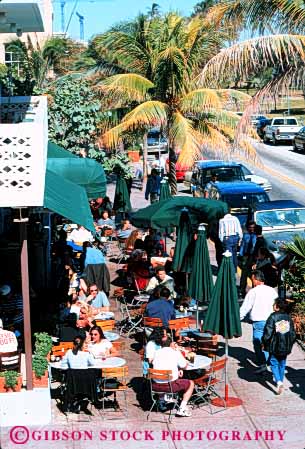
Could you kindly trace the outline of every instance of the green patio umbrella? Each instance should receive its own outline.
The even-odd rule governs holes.
[[[212,220],[222,218],[227,213],[228,207],[226,203],[220,201],[201,198],[195,198],[187,196],[175,196],[155,203],[134,213],[131,219],[134,226],[139,227],[151,227],[157,229],[164,229],[173,226],[179,226],[180,217],[182,208],[185,207],[188,209],[189,217],[192,224],[198,224],[202,222],[208,223]]]
[[[160,192],[160,196],[159,201],[169,199],[171,196],[170,188],[169,186],[167,177],[164,177],[161,182]]]
[[[125,213],[130,211],[131,210],[131,206],[127,185],[125,179],[118,175],[116,183],[116,187],[113,206],[113,209],[117,212]]]
[[[202,223],[198,228],[197,240],[195,242],[195,248],[194,252],[193,265],[190,277],[188,293],[191,297],[195,299],[197,303],[196,320],[197,328],[198,326],[198,313],[199,315],[198,305],[204,302],[209,302],[212,296],[214,284],[213,283],[212,272],[208,248],[207,244],[205,228]]]
[[[240,337],[242,334],[238,302],[238,298],[236,286],[235,271],[232,260],[232,255],[228,250],[222,255],[224,256],[219,270],[216,282],[205,320],[204,329],[222,336],[225,338],[225,356],[228,361],[228,339],[235,337]],[[227,371],[227,362],[225,365],[225,399],[226,406],[230,407],[242,404],[238,398],[229,398],[228,394]],[[221,399],[218,398],[212,401],[214,405],[221,405]]]
[[[180,221],[177,233],[177,237],[174,255],[173,262],[173,267],[174,271],[189,273],[191,272],[192,264],[192,252],[189,250],[193,240],[193,232],[187,208],[183,208],[181,212]]]

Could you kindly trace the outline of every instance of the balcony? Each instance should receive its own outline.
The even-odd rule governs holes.
[[[0,98],[1,103],[0,112],[0,207],[20,207],[43,206],[48,139],[47,118],[47,97],[4,97]]]
[[[23,32],[43,32],[44,29],[42,13],[40,5],[42,1],[36,0],[3,0],[0,4],[0,33],[17,33],[21,34]]]

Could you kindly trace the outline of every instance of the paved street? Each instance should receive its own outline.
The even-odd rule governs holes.
[[[254,166],[254,171],[259,174],[268,178],[272,185],[272,191],[270,195],[271,199],[290,199],[304,204],[305,186],[305,154],[293,151],[293,147],[280,145],[278,146],[268,145],[261,143],[254,144],[258,154],[265,167],[264,171],[255,167]]]

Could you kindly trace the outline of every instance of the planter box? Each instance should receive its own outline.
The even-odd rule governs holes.
[[[36,377],[35,373],[33,373],[33,387],[36,388],[48,388],[49,386],[48,372],[47,372],[40,378]]]
[[[5,377],[0,377],[0,393],[16,392],[20,392],[22,385],[22,376],[19,376],[17,380],[17,385],[13,388],[6,388],[5,385]]]
[[[140,158],[140,154],[139,151],[128,151],[128,155],[129,159],[133,162],[139,162]]]

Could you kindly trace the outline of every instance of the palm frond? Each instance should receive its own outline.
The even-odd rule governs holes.
[[[192,166],[193,162],[197,159],[201,153],[202,135],[197,131],[194,128],[191,121],[183,116],[180,112],[175,112],[172,117],[172,122],[171,126],[169,130],[169,139],[176,148],[180,149],[179,162],[186,166]]]
[[[197,89],[190,92],[183,97],[180,102],[180,108],[183,112],[196,113],[207,112],[211,110],[216,110],[222,109],[223,105],[222,96],[220,92],[214,89],[202,88],[204,89]]]
[[[242,79],[249,78],[253,73],[257,73],[260,69],[264,69],[268,67],[278,66],[283,69],[288,66],[297,68],[301,61],[305,60],[305,36],[299,35],[274,35],[260,37],[241,42],[228,48],[224,49],[207,63],[198,79],[200,86],[219,86],[222,81],[234,78],[238,78]]]
[[[300,267],[304,269],[305,267],[305,239],[298,235],[294,237],[294,241],[292,242],[287,243],[285,246],[286,251],[290,253],[298,262],[299,260]]]
[[[104,94],[112,98],[121,99],[123,103],[135,101],[139,102],[147,99],[147,95],[149,90],[154,86],[152,82],[140,75],[136,74],[119,74],[107,78],[99,83],[98,83],[97,87],[102,90]]]

